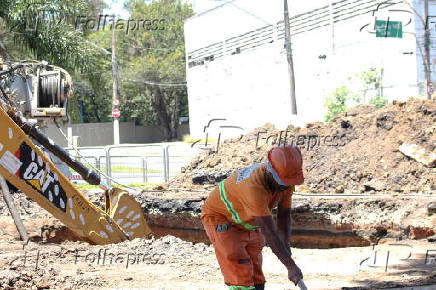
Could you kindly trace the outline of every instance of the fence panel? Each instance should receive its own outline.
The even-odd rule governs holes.
[[[161,183],[168,180],[167,173],[167,163],[165,146],[160,145],[121,145],[117,146],[109,146],[105,147],[106,151],[105,157],[100,159],[100,163],[104,160],[106,174],[118,182],[123,183],[140,183],[144,182],[155,183]],[[107,178],[107,182],[110,186],[111,181]]]
[[[179,144],[175,145],[167,145],[168,165],[168,177],[171,178],[175,176],[181,172],[181,168],[189,165],[193,158],[202,151],[202,145],[204,148],[204,144],[199,144],[195,146],[191,146],[191,144]]]
[[[111,179],[122,184],[143,183],[164,183],[181,172],[181,168],[187,166],[196,155],[204,149],[211,149],[214,145],[209,143],[206,147],[202,144],[176,143],[177,144],[148,145],[144,144],[136,145],[112,145],[104,147],[83,147],[78,149],[80,156],[72,149],[67,149],[74,158],[91,168],[90,164],[105,174],[101,176],[102,180],[106,180],[107,185],[111,186]],[[78,183],[84,182],[80,175],[73,173],[72,180]],[[111,178],[104,177],[105,175]]]

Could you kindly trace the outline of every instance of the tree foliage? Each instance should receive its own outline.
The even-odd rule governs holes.
[[[372,67],[368,70],[360,72],[361,73],[356,74],[356,79],[359,81],[361,89],[361,93],[356,93],[355,96],[355,100],[359,103],[366,103],[367,99],[367,95],[369,91],[375,91],[377,96],[381,94],[380,92],[381,84],[381,76],[378,70],[377,69]]]
[[[78,15],[85,14],[89,8],[89,3],[84,0],[2,0],[0,3],[0,16],[4,24],[5,34],[12,34],[13,46],[8,49],[6,47],[5,52],[10,51],[17,47],[21,49],[24,54],[30,55],[39,60],[45,60],[52,64],[60,66],[68,70],[76,70],[85,71],[91,69],[93,65],[93,59],[97,59],[101,52],[89,43],[83,36],[83,31],[75,28],[75,20]]]
[[[77,16],[96,17],[103,13],[104,3],[100,0],[3,0],[0,4],[0,15],[7,31],[6,51],[14,58],[15,47],[21,47],[20,56],[24,55],[51,63],[69,70],[73,78],[75,90],[75,96],[70,104],[71,115],[74,122],[80,122],[79,103],[83,104],[85,122],[99,122],[112,121],[110,114],[112,106],[112,76],[111,45],[112,39],[111,24],[100,30],[93,30],[85,25],[77,27]],[[192,6],[177,0],[142,1],[130,0],[125,5],[131,20],[135,21],[137,28],[127,33],[125,27],[127,19],[120,25],[116,20],[116,53],[119,70],[119,80],[121,121],[134,120],[136,124],[150,125],[160,125],[164,131],[165,138],[169,140],[176,138],[179,117],[188,115],[186,81],[183,21],[193,15]]]
[[[326,106],[327,110],[325,121],[328,122],[336,115],[344,112],[352,106],[358,104],[364,104],[369,103],[374,105],[378,108],[380,108],[387,104],[387,99],[382,92],[382,76],[376,68],[370,68],[370,69],[356,74],[354,79],[351,77],[347,78],[349,82],[357,82],[357,91],[352,90],[348,86],[344,85],[334,90],[332,96],[325,99],[324,105]],[[373,92],[372,96],[368,99],[368,92]]]
[[[346,102],[350,95],[350,92],[348,88],[344,86],[335,89],[333,92],[332,96],[326,99],[324,103],[327,108],[327,113],[325,117],[325,121],[328,122],[335,116],[338,114],[345,112],[347,108],[346,103]]]
[[[123,88],[122,99],[122,110],[128,112],[143,124],[158,124],[163,127],[166,139],[173,139],[177,137],[177,130],[180,114],[187,115],[187,91],[185,83],[186,77],[186,71],[183,28],[184,20],[193,15],[191,7],[176,0],[168,0],[154,1],[149,4],[132,0],[127,3],[127,7],[133,19],[137,20],[144,19],[156,24],[140,28],[128,35],[124,33],[120,38],[124,45],[125,56],[122,62],[121,71]],[[137,106],[138,102],[141,106]]]

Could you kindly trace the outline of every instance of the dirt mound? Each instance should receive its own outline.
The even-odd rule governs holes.
[[[430,192],[436,190],[436,100],[410,99],[406,102],[394,102],[378,110],[373,105],[361,105],[335,117],[332,121],[326,124],[319,122],[308,124],[305,129],[289,125],[286,131],[280,131],[269,123],[239,138],[227,140],[215,148],[200,153],[182,172],[168,183],[168,187],[183,187],[194,188],[217,183],[235,171],[255,163],[264,161],[267,152],[272,146],[285,143],[298,145],[302,151],[304,158],[305,183],[297,188],[298,191],[340,193],[385,192]]]

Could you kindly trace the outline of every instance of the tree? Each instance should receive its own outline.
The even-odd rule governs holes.
[[[369,103],[375,105],[377,109],[382,107],[388,103],[387,98],[383,95],[382,90],[382,78],[378,70],[373,67],[366,71],[361,72],[358,76],[360,81],[363,88],[363,101],[358,98],[358,103],[363,103],[364,105],[367,101],[367,93],[371,90],[375,91],[375,95],[369,99]]]
[[[70,101],[69,109],[72,120],[78,122],[79,118],[78,102],[82,101],[86,112],[85,121],[90,122],[108,121],[110,112],[110,102],[103,98],[105,87],[100,80],[105,76],[96,74],[95,71],[104,69],[107,64],[105,51],[88,40],[87,36],[95,32],[84,26],[77,26],[77,20],[84,16],[97,19],[97,15],[102,13],[106,6],[102,0],[48,0],[44,1],[38,0],[6,0],[0,2],[0,54],[4,59],[14,61],[25,59],[34,59],[45,60],[68,70],[74,79],[75,97]]]
[[[387,98],[382,93],[382,80],[380,74],[376,68],[370,68],[370,69],[356,74],[354,78],[350,77],[347,79],[349,84],[357,82],[357,92],[350,89],[344,85],[334,90],[332,96],[327,98],[324,103],[327,108],[327,113],[325,117],[326,122],[328,122],[336,115],[345,112],[350,106],[358,104],[368,104],[367,95],[369,91],[375,91],[375,96],[370,97],[369,103],[374,105],[378,108],[380,108],[387,104]]]
[[[363,96],[362,94],[363,99],[364,100],[360,99],[360,93],[357,98],[358,103],[366,103],[367,99],[366,99],[368,91],[372,90],[376,90],[376,95],[379,96],[380,94],[381,81],[381,77],[377,69],[373,67],[366,71],[363,71],[356,75],[358,80],[361,84],[361,86],[363,89]]]
[[[346,102],[349,97],[350,93],[349,89],[344,86],[340,86],[342,87],[336,88],[333,92],[333,93],[332,97],[327,98],[324,103],[327,108],[327,113],[325,117],[325,121],[328,122],[335,116],[338,114],[345,112],[347,108],[346,103]]]
[[[138,2],[131,0],[126,5],[133,19],[147,19],[151,21],[139,29],[127,34],[123,34],[118,38],[122,43],[121,50],[124,51],[124,56],[119,56],[121,81],[121,110],[126,112],[144,124],[156,123],[162,126],[165,138],[169,140],[177,138],[177,129],[180,112],[187,112],[187,99],[185,61],[183,21],[193,15],[191,7],[176,0],[169,0],[153,1],[148,4],[144,2]]]
[[[85,71],[90,69],[93,65],[92,60],[102,53],[93,46],[89,44],[83,36],[83,31],[75,27],[74,23],[77,16],[86,13],[89,3],[84,0],[38,0],[34,1],[30,0],[2,0],[0,3],[0,17],[3,23],[0,41],[0,51],[5,59],[9,59],[11,55],[8,53],[14,51],[18,46],[20,51],[19,55],[12,55],[15,57],[22,55],[28,55],[40,60],[45,60],[52,64],[60,66],[68,70],[76,70]],[[99,1],[92,1],[96,3]]]
[[[0,2],[0,26],[4,22],[6,34],[0,33],[0,42],[2,34],[8,56],[19,59],[26,55],[63,67],[71,73],[74,81],[75,95],[70,104],[70,111],[74,123],[79,121],[79,102],[83,104],[85,122],[101,122],[110,121],[111,101],[111,26],[107,25],[104,29],[92,30],[85,25],[77,27],[77,17],[82,15],[97,18],[104,7],[104,2],[100,0],[7,0]],[[135,30],[126,32],[125,27],[127,20],[119,26],[116,21],[117,43],[117,55],[120,77],[121,121],[133,120],[137,123],[145,125],[151,124],[160,125],[164,131],[165,138],[169,140],[176,138],[179,116],[188,114],[187,101],[183,21],[194,14],[191,7],[176,0],[146,1],[129,0],[126,4],[131,20],[141,21]],[[21,47],[23,51],[16,54],[16,47]],[[36,29],[30,27],[37,22]],[[60,18],[63,25],[58,25]]]
[[[121,121],[128,121],[132,120],[139,124],[146,125],[160,125],[163,129],[165,139],[170,140],[177,137],[179,115],[188,116],[186,81],[183,20],[193,15],[192,7],[175,0],[163,0],[148,2],[127,1],[126,7],[130,14],[130,20],[136,23],[136,29],[126,32],[126,21],[116,21],[116,49],[120,79],[120,98]],[[109,119],[109,113],[102,107],[96,107],[111,101],[111,71],[110,57],[100,57],[94,66],[95,73],[78,76],[82,80],[79,85],[84,87],[79,94],[88,94],[86,98],[82,97],[88,120],[100,120],[105,121]],[[104,30],[88,34],[87,39],[99,47],[111,51],[111,28],[109,24]],[[104,108],[112,108],[109,102]],[[95,98],[88,97],[93,95],[91,91],[95,92]]]
[[[96,45],[103,53],[95,57],[92,62],[93,62],[92,70],[83,73],[79,72],[75,73],[73,77],[76,89],[74,98],[71,107],[74,108],[71,113],[74,122],[79,121],[79,101],[83,103],[84,122],[107,122],[111,121],[112,94],[111,57],[110,53],[111,47],[111,35],[110,30],[104,30],[100,31],[94,31],[86,37],[87,41]]]

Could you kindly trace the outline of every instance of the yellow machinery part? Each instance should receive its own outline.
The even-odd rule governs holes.
[[[151,231],[146,222],[140,204],[131,196],[127,192],[122,190],[118,188],[113,188],[106,191],[106,212],[121,228],[129,238],[143,237],[145,233],[151,234]]]
[[[13,185],[19,189],[58,219],[83,239],[94,244],[104,244],[117,243],[129,239],[140,237],[148,237],[151,232],[145,220],[139,203],[125,191],[113,188],[106,192],[106,210],[102,210],[87,200],[74,186],[54,165],[45,154],[41,151],[0,106],[0,174]]]

